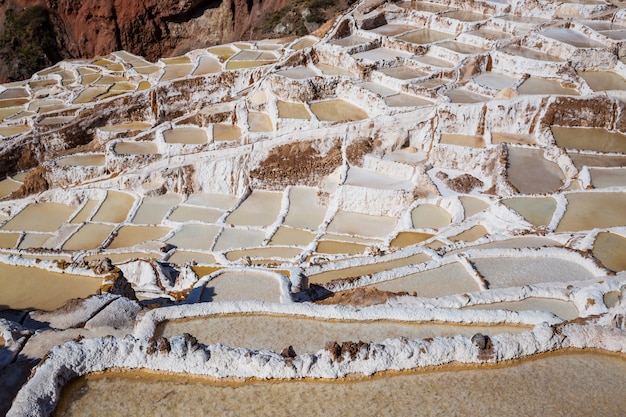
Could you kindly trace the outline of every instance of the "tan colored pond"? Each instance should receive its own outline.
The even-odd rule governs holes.
[[[591,183],[594,188],[623,187],[626,186],[626,168],[590,168],[589,171],[591,178]]]
[[[183,206],[181,205],[176,208],[168,218],[171,221],[181,222],[198,221],[208,223],[215,223],[224,213],[223,211],[215,209],[209,208],[190,206]]]
[[[431,101],[408,94],[402,93],[391,95],[384,98],[385,103],[390,107],[418,107],[434,105]]]
[[[319,62],[316,66],[324,75],[329,76],[339,76],[354,77],[355,74],[343,68],[336,66]]]
[[[339,254],[354,255],[363,254],[368,247],[365,245],[349,242],[338,241],[330,240],[320,240],[317,245],[316,252],[322,254]]]
[[[472,258],[471,260],[478,272],[487,280],[489,288],[496,288],[519,287],[526,285],[548,282],[563,282],[592,279],[595,275],[590,271],[577,263],[557,258],[543,258],[526,256],[522,258],[509,257],[487,258]]]
[[[16,247],[18,239],[21,237],[21,233],[0,233],[0,248],[6,248],[4,249],[14,248]]]
[[[307,37],[303,37],[305,38],[301,38],[291,46],[291,49],[296,50],[302,50],[311,46],[315,44],[318,40],[317,38]]]
[[[320,121],[328,121],[337,122],[341,121],[345,122],[362,120],[369,117],[366,111],[355,105],[340,99],[332,100],[311,103],[309,105],[311,110]]]
[[[148,241],[162,239],[171,229],[166,227],[152,226],[123,226],[118,230],[117,235],[107,247],[107,249],[115,249],[129,247]]]
[[[626,193],[571,193],[566,196],[568,203],[567,209],[556,229],[557,232],[572,231],[590,230],[594,228],[601,228],[617,226],[626,226],[626,210],[623,209],[626,203]]]
[[[281,118],[309,120],[311,119],[311,115],[308,111],[306,105],[302,103],[295,103],[278,100],[277,99],[278,117]]]
[[[429,323],[425,324],[389,321],[347,321],[312,319],[284,316],[256,315],[251,314],[243,316],[223,316],[211,318],[192,319],[183,321],[170,321],[158,327],[156,335],[168,337],[188,332],[205,344],[220,343],[233,347],[245,347],[258,350],[264,349],[279,352],[284,348],[291,345],[298,354],[313,353],[324,348],[326,342],[361,341],[380,342],[388,338],[405,337],[411,339],[421,339],[430,337],[463,335],[469,337],[478,332],[491,335],[504,332],[519,333],[530,329],[523,326],[492,326],[441,324]]]
[[[388,23],[369,30],[370,31],[381,35],[390,36],[394,36],[408,31],[417,29],[415,25]]]
[[[578,310],[572,302],[555,299],[531,297],[520,301],[500,302],[489,304],[471,306],[461,308],[464,310],[499,310],[522,311],[546,311],[554,314],[564,320],[573,320],[579,316]]]
[[[231,261],[236,261],[244,257],[254,258],[277,259],[291,259],[301,254],[302,249],[289,247],[279,247],[273,246],[271,247],[265,247],[231,251],[226,254],[226,258]]]
[[[213,125],[213,141],[229,141],[238,139],[241,135],[241,129],[237,125],[218,123]]]
[[[189,144],[204,144],[208,142],[208,137],[206,132],[204,129],[195,127],[177,127],[163,132],[164,140],[166,143]]]
[[[186,204],[220,209],[227,210],[231,208],[236,204],[238,199],[235,196],[226,194],[204,194],[195,194],[189,195],[185,203]]]
[[[272,132],[274,129],[274,127],[271,119],[267,113],[250,111],[248,114],[248,121],[250,132]]]
[[[384,237],[391,233],[395,227],[396,222],[396,218],[384,216],[376,216],[352,212],[340,211],[335,214],[332,221],[328,226],[327,231],[333,233],[341,233],[369,237]],[[362,227],[367,224],[366,228]]]
[[[518,94],[531,95],[581,95],[575,88],[564,87],[561,81],[534,77],[530,77],[517,88]]]
[[[31,130],[30,126],[26,124],[21,124],[23,125],[0,126],[0,136],[4,137],[8,137],[16,135],[27,132]]]
[[[312,242],[316,235],[306,230],[298,229],[284,226],[280,226],[276,232],[273,236],[270,242],[270,245],[294,245],[305,246]]]
[[[603,265],[609,269],[616,272],[626,270],[626,248],[626,238],[616,234],[608,232],[602,232],[597,235],[592,252],[595,257],[602,262]]]
[[[196,76],[208,74],[221,72],[222,68],[222,64],[215,58],[211,56],[201,56],[198,61],[197,68],[193,71],[193,75]]]
[[[158,154],[158,147],[155,143],[151,142],[136,142],[123,141],[115,143],[114,148],[114,152],[120,155],[124,154],[133,155],[151,155]]]
[[[467,22],[477,22],[485,20],[488,20],[491,16],[466,10],[457,10],[445,13],[442,15],[449,18]]]
[[[434,236],[433,234],[416,232],[401,232],[390,242],[390,246],[395,247],[404,247],[414,245],[422,242]]]
[[[106,158],[104,154],[85,154],[83,155],[76,155],[65,157],[55,161],[56,165],[61,167],[76,166],[101,166],[105,165]]]
[[[397,38],[399,39],[408,42],[416,44],[428,44],[454,38],[455,36],[454,34],[428,29],[420,29],[403,35]]]
[[[613,152],[626,153],[626,135],[622,133],[609,131],[600,128],[567,127],[555,126],[551,126],[551,130],[558,146],[570,149],[574,149],[589,150],[601,152]]]
[[[399,66],[379,69],[378,71],[390,77],[402,80],[406,80],[418,78],[428,75],[428,73],[413,67],[408,66],[404,65],[405,66]]]
[[[559,166],[554,162],[546,160],[542,149],[531,149],[515,147],[508,147],[508,161],[507,176],[509,180],[521,193],[528,194],[550,193],[560,188],[563,184],[565,176]]]
[[[122,192],[108,190],[106,198],[96,213],[93,218],[93,222],[102,222],[121,223],[127,218],[129,211],[135,203],[135,199],[132,195]]]
[[[311,275],[308,278],[309,283],[322,284],[327,283],[333,280],[363,276],[409,265],[422,263],[431,259],[427,254],[417,254],[408,257],[389,261],[385,261],[367,265],[350,267],[348,268],[334,270]]]
[[[84,224],[63,246],[63,250],[89,250],[98,248],[110,234],[116,226],[104,224]]]
[[[265,231],[252,230],[236,229],[224,228],[215,245],[214,251],[218,251],[227,250],[231,248],[243,248],[259,246],[262,244],[265,238]]]
[[[26,233],[24,237],[17,248],[21,249],[38,248],[43,248],[46,242],[53,234],[28,233]]]
[[[464,215],[466,219],[488,208],[490,204],[481,199],[469,196],[460,196],[460,200],[464,209]]]
[[[177,247],[188,249],[207,250],[211,250],[212,248],[214,239],[220,231],[221,227],[210,225],[205,225],[189,224],[187,225],[183,225],[181,229],[176,232],[174,236],[167,240],[168,243]]]
[[[504,52],[514,55],[524,57],[530,59],[542,61],[553,62],[563,62],[563,59],[553,55],[550,55],[541,51],[533,49],[518,45],[510,45],[512,46],[507,46],[501,49]]]
[[[26,231],[53,232],[57,230],[62,224],[66,222],[76,209],[76,206],[69,206],[64,204],[47,202],[48,203],[34,203],[29,205],[14,217],[2,226],[2,230],[15,231]]]
[[[604,155],[588,154],[573,152],[567,152],[572,161],[577,169],[580,170],[585,166],[606,167],[617,167],[626,166],[626,156],[608,156]]]
[[[199,302],[239,301],[244,300],[252,300],[279,303],[281,291],[279,282],[275,277],[260,273],[237,271],[227,271],[207,282],[202,291]],[[173,331],[170,335],[178,334],[179,329],[175,329],[177,325],[186,323],[191,324],[195,323],[197,326],[199,320],[193,320],[191,321],[174,321],[160,327],[166,332]]]
[[[470,276],[466,269],[461,264],[455,263],[447,264],[438,268],[379,283],[371,285],[382,291],[401,292],[406,292],[421,297],[434,298],[457,294],[475,292],[480,290],[478,284],[474,278]]]
[[[555,200],[550,197],[519,197],[517,198],[503,199],[502,203],[515,211],[525,218],[529,222],[536,226],[546,226],[550,224],[552,218],[557,205]]]
[[[97,97],[105,93],[108,89],[108,87],[88,87],[80,92],[76,98],[71,102],[74,104],[79,104],[88,103],[96,100]]]
[[[478,148],[485,148],[485,143],[483,136],[476,136],[457,134],[449,134],[443,133],[441,137],[440,143],[444,144],[448,144]]]
[[[541,35],[579,48],[601,48],[606,46],[601,43],[593,40],[579,32],[571,29],[563,28],[551,28],[538,33]]]
[[[181,202],[182,198],[176,194],[166,194],[164,195],[149,197],[145,197],[142,201],[132,220],[133,223],[138,224],[160,224],[167,213],[170,209]]]
[[[451,223],[451,216],[446,210],[438,206],[431,204],[421,204],[413,209],[411,215],[413,227],[417,229],[438,229],[446,226]]]
[[[14,266],[0,263],[0,304],[0,310],[8,308],[15,309],[25,309],[32,308],[44,310],[53,310],[59,307],[67,300],[79,297],[83,298],[96,293],[100,287],[102,279],[98,278],[51,272],[47,270],[33,267]]]
[[[219,45],[221,46],[217,46],[206,49],[212,54],[216,55],[223,60],[225,60],[229,58],[233,55],[235,54],[236,50],[232,46],[226,45]]]
[[[197,252],[177,250],[174,254],[168,258],[168,262],[179,264],[184,264],[192,262],[211,264],[215,264],[215,259],[214,255]]]
[[[4,180],[0,181],[0,198],[7,196],[13,192],[18,190],[22,185],[22,183],[14,180],[10,178],[5,178]]]
[[[169,64],[165,66],[165,70],[163,74],[159,80],[159,82],[166,82],[177,79],[185,77],[191,73],[194,68],[194,64]]]
[[[449,237],[450,240],[454,242],[462,241],[467,242],[472,242],[488,235],[488,231],[484,226],[480,225],[476,225],[456,235]]]
[[[442,47],[461,54],[468,55],[474,55],[484,53],[487,49],[473,45],[461,42],[455,41],[444,41],[437,44],[437,46]]]
[[[118,253],[102,252],[95,255],[87,256],[83,259],[88,262],[97,259],[101,260],[105,258],[109,258],[114,264],[117,264],[132,260],[143,259],[141,260],[156,259],[161,259],[164,254],[162,253],[140,252],[124,252]]]
[[[461,104],[465,104],[480,103],[490,101],[492,97],[487,96],[473,92],[463,88],[455,88],[445,93],[446,96],[450,98],[451,103]]]
[[[231,213],[225,220],[228,223],[236,225],[246,225],[267,226],[274,223],[280,211],[282,200],[282,193],[269,192],[265,191],[253,191],[240,206]]]
[[[474,81],[479,84],[485,87],[491,88],[497,90],[501,90],[507,88],[512,88],[514,84],[518,81],[518,78],[514,77],[501,73],[488,71],[477,75],[474,77]]]
[[[186,416],[204,416],[210,413],[215,416],[248,415],[280,417],[293,415],[293,410],[305,410],[312,415],[355,417],[363,415],[363,410],[368,410],[368,415],[413,416],[418,408],[423,415],[467,415],[471,414],[514,415],[622,415],[626,405],[622,392],[626,377],[626,360],[621,356],[612,356],[593,353],[571,353],[564,355],[552,355],[496,367],[485,366],[477,369],[437,368],[440,372],[423,372],[382,375],[378,377],[335,381],[250,381],[234,383],[222,383],[205,380],[190,380],[188,375],[178,377],[134,372],[108,373],[81,378],[64,393],[64,406],[60,407],[56,415],[60,417],[118,416],[122,412],[136,415],[153,414],[170,406]],[[109,401],[112,395],[119,400],[114,402]]]
[[[619,291],[610,291],[612,292],[605,293],[603,297],[603,300],[605,304],[608,308],[613,308],[619,301],[621,297],[621,292]]]
[[[76,224],[85,222],[89,220],[93,211],[99,204],[99,200],[88,200],[80,211],[71,219],[70,223]]]
[[[530,145],[536,145],[536,140],[534,135],[523,134],[504,132],[491,132],[491,138],[492,144],[509,143],[515,144]]]
[[[614,72],[608,71],[583,71],[579,73],[593,91],[626,90],[626,79]]]
[[[304,229],[317,230],[325,217],[327,209],[326,205],[321,204],[317,189],[301,187],[292,187],[289,192],[289,207],[287,215],[284,220],[284,224],[292,227]]]

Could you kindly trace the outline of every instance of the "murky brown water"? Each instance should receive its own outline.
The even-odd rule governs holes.
[[[573,231],[590,230],[594,228],[600,228],[626,225],[626,210],[622,210],[626,202],[626,193],[571,193],[566,196],[568,203],[567,209],[556,230],[557,232],[568,231]]]

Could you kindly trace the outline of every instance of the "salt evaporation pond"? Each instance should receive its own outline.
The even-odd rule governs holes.
[[[573,320],[579,316],[578,310],[572,302],[563,300],[535,297],[531,297],[518,301],[500,302],[489,304],[476,305],[462,308],[469,310],[499,310],[522,311],[547,311],[552,313],[564,320]]]
[[[101,246],[104,241],[110,234],[116,226],[108,224],[85,224],[74,234],[70,238],[63,246],[63,250],[84,250],[95,249]]]
[[[166,194],[161,196],[149,197],[145,197],[142,201],[132,220],[133,223],[138,224],[160,224],[168,212],[183,199],[177,194]]]
[[[564,174],[556,163],[545,159],[543,150],[539,149],[531,149],[515,147],[508,147],[509,153],[507,175],[510,182],[521,192],[525,194],[547,193],[555,191],[563,185],[564,178]]]
[[[114,150],[116,154],[141,155],[153,155],[158,153],[158,147],[155,143],[151,142],[136,142],[123,141],[117,142],[114,146]]]
[[[590,230],[596,228],[612,227],[617,226],[626,226],[626,210],[622,210],[626,202],[626,193],[571,193],[566,196],[568,203],[567,210],[558,225],[556,232]]]
[[[60,159],[56,161],[56,165],[61,167],[80,166],[104,166],[106,158],[104,154],[86,154],[84,155],[77,155],[65,157]]]
[[[76,209],[76,206],[69,206],[64,204],[48,202],[49,203],[38,203],[30,204],[1,227],[2,230],[17,231],[23,231],[54,232],[65,222]]]
[[[503,199],[502,203],[515,211],[525,218],[529,222],[536,226],[546,226],[550,224],[552,218],[557,205],[556,200],[550,197],[516,197],[518,198]]]
[[[626,253],[626,238],[616,234],[608,232],[600,232],[595,240],[592,252],[595,257],[602,262],[604,266],[616,272],[626,270],[626,256],[623,255]]]
[[[201,302],[235,301],[246,300],[252,300],[279,303],[281,290],[279,281],[276,277],[262,272],[248,271],[227,271],[213,278],[202,286],[200,294],[196,301]]]
[[[608,131],[605,129],[597,128],[551,126],[551,130],[558,146],[570,149],[588,150],[600,152],[613,152],[626,153],[626,135],[619,132]]]
[[[155,336],[171,337],[179,334],[188,333],[197,338],[200,343],[206,344],[219,343],[233,347],[244,347],[256,350],[264,349],[279,352],[291,345],[298,354],[314,353],[324,348],[327,342],[360,341],[380,342],[390,338],[405,337],[411,339],[433,338],[439,336],[452,337],[456,335],[463,335],[470,338],[477,333],[492,335],[499,333],[520,333],[531,329],[526,326],[500,325],[465,325],[434,323],[413,323],[382,320],[370,321],[349,321],[314,319],[290,316],[248,314],[246,315],[222,315],[213,318],[209,317],[183,320],[172,320],[158,326]]]
[[[365,119],[369,116],[362,108],[343,100],[332,100],[310,103],[310,109],[320,121],[342,122],[349,121],[356,121]]]
[[[621,416],[626,410],[626,400],[623,395],[623,387],[626,382],[626,361],[623,355],[608,355],[575,352],[562,355],[553,354],[497,366],[487,366],[476,369],[465,369],[457,367],[443,367],[428,371],[398,374],[389,373],[371,378],[354,378],[335,381],[236,381],[220,382],[213,380],[140,372],[109,372],[81,378],[66,390],[56,413],[57,417],[117,417],[122,413],[139,415],[159,413],[171,407],[178,413],[190,416],[220,415],[293,416],[295,410],[304,410],[311,415],[340,416],[414,416],[417,410],[424,415],[586,415]]]

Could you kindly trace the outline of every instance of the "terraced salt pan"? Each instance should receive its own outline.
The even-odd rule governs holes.
[[[13,125],[9,126],[0,126],[0,136],[4,137],[8,137],[20,134],[27,132],[31,130],[31,127],[28,125]]]
[[[283,224],[296,228],[307,229],[312,230],[316,230],[325,218],[327,207],[320,203],[317,190],[313,188],[293,187],[289,189],[289,208]]]
[[[242,134],[241,130],[238,126],[230,124],[218,123],[213,126],[213,141],[230,141],[238,139]]]
[[[568,152],[568,156],[571,158],[574,165],[578,170],[582,170],[584,166],[607,167],[617,167],[626,166],[626,156],[608,156],[592,154],[588,154],[573,152]]]
[[[626,79],[614,72],[606,71],[581,71],[579,74],[587,83],[592,90],[597,91],[626,90]]]
[[[493,72],[489,71],[490,72],[484,72],[475,76],[474,81],[480,85],[493,89],[500,90],[513,87],[517,83],[519,79],[505,74]]]
[[[220,45],[222,46],[217,46],[206,49],[211,53],[218,56],[220,59],[225,60],[229,58],[237,52],[238,51],[231,46],[227,45]]]
[[[456,35],[431,29],[421,29],[411,32],[407,33],[397,38],[399,39],[408,42],[421,45],[428,44],[454,38]]]
[[[18,190],[22,185],[22,183],[14,180],[10,178],[5,178],[4,180],[0,181],[0,198],[7,196],[13,192]]]
[[[461,241],[468,242],[472,242],[486,236],[489,232],[484,226],[480,225],[476,225],[456,235],[448,237],[453,242]]]
[[[375,216],[350,212],[340,211],[335,214],[333,219],[327,228],[328,232],[351,234],[360,236],[371,237],[383,237],[391,233],[395,227],[396,219],[392,217],[382,216]],[[367,227],[362,227],[365,223]]]
[[[388,321],[334,321],[315,319],[250,314],[241,316],[223,316],[212,318],[191,319],[183,321],[171,321],[159,326],[156,335],[168,337],[184,333],[191,334],[204,344],[220,343],[233,347],[245,347],[258,350],[263,349],[279,352],[291,345],[298,354],[314,353],[323,348],[329,342],[356,341],[360,340],[376,342],[395,337],[420,338],[461,335],[470,337],[476,333],[492,334],[505,332],[519,333],[529,329],[523,326],[494,326],[408,323]]]
[[[308,231],[284,226],[279,227],[269,243],[272,245],[293,245],[306,246],[312,242],[316,235]]]
[[[129,247],[145,242],[153,240],[159,240],[169,233],[171,229],[166,227],[152,226],[124,226],[117,230],[117,235],[107,247],[107,249],[115,249]]]
[[[191,74],[194,68],[194,64],[169,64],[165,66],[165,70],[163,74],[159,80],[160,83],[171,81],[177,79],[183,78]]]
[[[397,3],[398,6],[403,8],[421,11],[432,13],[438,13],[454,9],[454,7],[430,2],[420,1],[407,0]]]
[[[309,105],[310,109],[313,113],[320,121],[343,122],[362,120],[368,118],[367,112],[361,108],[344,100],[338,99],[311,103]]]
[[[177,127],[163,132],[164,140],[166,143],[187,144],[204,144],[208,142],[208,138],[207,134],[205,130],[201,128],[191,127]]]
[[[274,126],[268,114],[260,112],[254,112],[250,111],[252,112],[248,112],[248,124],[251,132],[270,132],[274,131]]]
[[[411,216],[413,227],[417,229],[438,229],[446,226],[451,223],[451,216],[446,210],[438,206],[431,204],[420,204],[411,211]]]
[[[184,223],[185,222],[196,221],[207,223],[216,223],[224,213],[223,211],[215,209],[189,206],[178,206],[167,219],[171,221]]]
[[[626,252],[626,238],[616,234],[608,232],[602,232],[597,235],[592,252],[595,257],[606,267],[611,270],[617,272],[626,270],[626,258],[624,255]]]
[[[388,23],[369,30],[368,31],[382,35],[389,36],[394,36],[408,31],[417,29],[415,25]]]
[[[516,89],[519,94],[530,95],[575,95],[577,96],[581,94],[573,88],[565,87],[560,81],[535,77],[531,77],[526,80]]]
[[[166,214],[175,206],[181,202],[182,198],[176,194],[165,194],[165,195],[150,197],[145,197],[142,201],[137,211],[133,217],[132,222],[136,224],[160,224],[163,220]]]
[[[39,248],[43,248],[46,242],[53,234],[26,233],[28,234],[25,234],[18,247],[20,249]]]
[[[499,310],[522,311],[547,311],[552,313],[564,320],[573,320],[579,316],[578,310],[572,302],[555,299],[542,298],[536,297],[530,297],[520,301],[500,302],[489,304],[469,306],[462,309],[471,310]]]
[[[626,135],[619,132],[614,132],[599,128],[567,127],[555,126],[551,126],[551,130],[557,145],[569,149],[590,150],[600,152],[613,152],[626,153]]]
[[[214,194],[205,193],[201,194],[195,194],[189,195],[187,199],[185,200],[185,204],[189,205],[193,205],[224,210],[227,210],[231,208],[237,203],[237,199],[235,196],[224,194]]]
[[[100,247],[116,226],[105,224],[85,224],[74,234],[70,238],[63,246],[63,250],[88,250]]]
[[[241,248],[259,246],[265,241],[265,231],[254,230],[236,229],[225,228],[223,229],[216,242],[214,250],[217,251],[227,250],[231,248]]]
[[[409,265],[422,263],[431,259],[427,254],[417,254],[408,257],[387,261],[382,261],[377,263],[365,265],[347,267],[309,275],[308,278],[309,283],[322,284],[327,283],[333,280],[369,275],[384,271]]]
[[[310,120],[312,115],[308,112],[306,105],[302,103],[294,103],[277,100],[278,116],[279,118],[288,119],[293,119]]]
[[[485,148],[485,143],[483,136],[475,136],[459,134],[453,134],[443,133],[441,137],[440,143],[454,145],[471,147],[476,148]],[[453,102],[459,102],[460,96],[456,96],[454,92],[449,92],[453,95],[448,95]],[[459,90],[454,90],[458,93]]]
[[[619,226],[626,226],[626,211],[622,209],[626,203],[626,193],[599,193],[571,193],[566,195],[568,203],[566,211],[556,229],[557,232],[589,230],[596,228],[601,228]]]
[[[121,223],[127,218],[130,210],[135,202],[135,198],[131,195],[126,193],[109,190],[105,199],[93,218],[93,221],[98,222]]]
[[[456,11],[447,12],[441,15],[450,19],[454,19],[466,22],[477,22],[481,21],[488,20],[491,16],[466,10],[454,10]]]
[[[166,260],[171,263],[180,265],[190,263],[212,264],[216,263],[215,257],[213,255],[204,253],[188,251],[180,250],[175,250],[177,251]]]
[[[434,235],[429,233],[411,232],[400,232],[390,243],[390,247],[404,247],[420,243],[433,237]]]
[[[63,274],[36,267],[17,266],[0,263],[0,302],[0,308],[23,309],[31,308],[45,310],[53,310],[60,307],[67,300],[78,297],[84,298],[97,292],[101,284],[101,279],[64,273]]]
[[[491,100],[491,97],[485,96],[463,88],[455,88],[445,93],[452,103],[463,104],[468,104],[486,102]],[[466,136],[464,135],[457,135],[460,136]]]
[[[504,132],[491,132],[491,140],[492,144],[509,143],[513,144],[530,145],[536,145],[536,140],[533,135],[523,134]]]
[[[201,56],[198,61],[198,64],[196,68],[193,72],[193,75],[196,76],[214,73],[219,73],[222,69],[222,65],[218,60],[213,57],[209,56]]]
[[[591,183],[594,188],[622,187],[626,186],[626,169],[622,168],[602,168],[598,169],[594,168],[590,168],[589,171],[591,178]]]
[[[489,288],[496,288],[519,287],[526,285],[548,282],[563,282],[592,279],[594,275],[591,271],[577,263],[559,258],[537,258],[529,255],[523,258],[508,257],[488,258],[470,258],[477,271],[486,279]]]
[[[4,249],[14,248],[16,247],[18,240],[21,236],[21,233],[0,233],[0,248],[6,248]]]
[[[88,221],[93,213],[93,211],[97,208],[99,204],[99,200],[88,200],[84,205],[82,209],[71,219],[70,223],[77,224],[82,223]]]
[[[208,250],[212,249],[214,240],[221,229],[220,227],[212,225],[204,225],[188,224],[182,226],[173,236],[167,240],[167,243],[185,249]]]
[[[421,297],[433,298],[451,295],[475,292],[480,290],[478,283],[467,271],[464,267],[457,262],[444,265],[438,268],[412,274],[399,278],[378,283],[373,285],[378,289],[383,291],[400,292],[406,292]]]
[[[137,252],[133,251],[131,252],[121,252],[117,253],[113,252],[101,252],[95,255],[84,256],[84,260],[88,262],[92,260],[101,260],[105,258],[110,259],[113,264],[118,264],[134,260],[159,259],[163,258],[164,253],[144,252]]]
[[[254,191],[245,199],[243,203],[228,216],[225,221],[234,225],[267,226],[274,223],[280,211],[282,202],[282,193],[278,193],[261,191]]]
[[[61,167],[78,166],[101,166],[105,165],[106,158],[104,154],[86,154],[82,155],[76,155],[72,156],[64,157],[55,161],[56,165]]]
[[[473,197],[467,196],[462,196],[458,198],[461,201],[464,211],[465,218],[468,218],[488,208],[489,204],[485,201],[481,199]]]
[[[579,32],[570,29],[562,28],[555,28],[553,29],[548,29],[538,33],[541,35],[559,41],[578,48],[601,48],[605,46],[601,43],[593,40]]]
[[[244,257],[256,259],[263,258],[265,261],[286,259],[287,260],[292,259],[300,255],[303,249],[282,246],[280,247],[272,246],[274,247],[264,247],[231,251],[226,254],[226,258],[230,261],[236,261]]]
[[[412,67],[408,66],[394,66],[396,67],[384,68],[378,70],[378,71],[390,77],[402,80],[408,80],[423,77],[429,74],[428,73]]]
[[[541,51],[533,49],[518,45],[511,45],[500,49],[501,51],[509,54],[518,56],[530,59],[539,61],[554,62],[563,62],[563,60],[559,57],[545,53]]]
[[[549,225],[557,206],[556,200],[550,197],[516,197],[518,198],[505,199],[501,202],[521,215],[528,221],[536,226],[545,226]]]
[[[349,242],[342,241],[324,240],[320,240],[316,247],[316,252],[322,254],[335,254],[354,255],[363,254],[367,250],[368,246],[360,244]]]
[[[278,303],[281,299],[281,287],[279,281],[274,277],[267,274],[259,273],[252,271],[227,271],[213,278],[200,287],[196,287],[193,291],[201,290],[199,296],[194,296],[194,302],[211,302],[230,301],[253,300]],[[176,325],[190,322],[186,321],[174,321],[168,323],[163,326],[164,331],[172,331],[177,332]],[[215,319],[213,322],[220,321]]]
[[[120,141],[122,142],[117,142],[114,146],[115,153],[121,155],[125,154],[132,155],[153,155],[158,154],[158,147],[155,143],[151,142],[138,142]]]
[[[76,210],[76,206],[69,206],[64,204],[47,202],[49,203],[36,203],[30,204],[1,227],[2,230],[15,231],[27,231],[50,232],[54,232],[64,223],[68,220],[72,213]]]
[[[510,182],[522,193],[527,194],[550,193],[560,188],[563,184],[565,176],[562,171],[556,163],[545,159],[543,150],[539,149],[532,149],[516,147],[508,147],[508,161],[507,176]]]
[[[329,76],[337,76],[354,77],[355,74],[343,68],[325,63],[320,62],[315,65],[324,75]]]

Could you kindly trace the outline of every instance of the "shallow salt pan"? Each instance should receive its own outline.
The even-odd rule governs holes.
[[[225,228],[222,231],[215,245],[214,251],[220,251],[232,248],[241,248],[259,246],[262,244],[265,238],[265,231],[252,230],[236,229]]]
[[[58,203],[35,203],[29,205],[14,217],[2,226],[2,230],[18,231],[27,230],[25,231],[53,232],[57,230],[63,223],[67,221],[70,216],[76,209],[76,207]]]
[[[438,229],[446,226],[451,223],[451,216],[446,210],[438,206],[431,204],[421,204],[412,210],[411,215],[413,227],[417,229]]]
[[[546,226],[550,224],[552,218],[557,205],[555,200],[550,197],[538,197],[534,198],[528,197],[518,197],[520,198],[503,199],[502,203],[514,210],[524,217],[528,221],[536,226]]]
[[[543,150],[539,149],[532,149],[513,147],[508,147],[508,153],[509,151],[507,174],[509,180],[520,192],[525,194],[548,193],[552,192],[560,188],[563,184],[564,178],[564,174],[556,163],[545,159]]]
[[[233,347],[242,347],[271,350],[278,352],[291,345],[298,354],[314,353],[321,349],[329,342],[357,341],[361,340],[365,341],[380,342],[388,338],[405,337],[411,339],[444,336],[464,335],[469,338],[476,333],[493,334],[506,332],[519,333],[530,329],[523,326],[493,326],[395,322],[391,321],[340,321],[250,314],[243,316],[223,316],[212,318],[192,319],[184,321],[171,321],[159,326],[155,335],[169,337],[188,332],[205,344],[220,343]]]
[[[143,199],[139,207],[132,220],[133,223],[138,224],[160,224],[168,211],[182,200],[178,194],[166,194],[161,196],[147,197]]]
[[[556,228],[556,232],[590,230],[594,228],[601,228],[617,226],[626,226],[626,210],[622,210],[626,204],[626,193],[571,193],[566,196],[568,203],[567,209],[563,217]]]
[[[188,249],[211,250],[215,236],[220,232],[220,227],[211,225],[203,225],[189,224],[184,226],[176,232],[174,236],[167,240],[168,243],[177,247]]]
[[[148,241],[162,239],[171,229],[166,227],[152,226],[123,226],[118,230],[117,235],[108,246],[107,249],[115,249],[134,246],[134,245]]]
[[[326,206],[320,203],[317,189],[300,187],[292,187],[289,192],[289,207],[288,212],[285,218],[284,224],[292,227],[305,229],[316,230],[324,219],[327,210]]]
[[[599,128],[567,127],[555,126],[551,126],[551,130],[558,146],[570,149],[576,149],[589,150],[601,152],[615,152],[626,153],[626,135],[619,132],[614,132]]]
[[[552,313],[564,320],[573,320],[579,316],[578,310],[572,302],[554,299],[533,297],[518,301],[504,302],[499,302],[491,304],[481,305],[476,305],[462,308],[469,310],[500,310],[523,311],[547,311]]]
[[[626,270],[626,248],[626,238],[610,232],[603,232],[598,234],[595,240],[592,253],[597,259],[601,261],[604,266],[616,272]]]
[[[329,232],[351,234],[369,237],[384,237],[392,232],[396,223],[396,219],[391,217],[381,216],[375,216],[364,214],[340,211],[334,217],[327,229]],[[367,228],[362,226],[367,224]]]
[[[344,100],[332,100],[310,103],[310,109],[320,121],[345,122],[362,120],[368,118],[368,114],[361,108]]]
[[[116,226],[104,224],[84,224],[63,246],[63,250],[86,250],[98,248],[110,234]]]
[[[135,198],[132,196],[126,193],[109,190],[104,201],[94,216],[93,221],[102,222],[121,223],[127,218],[129,211],[135,202]]]
[[[263,191],[253,191],[246,199],[243,203],[226,218],[225,222],[236,225],[246,225],[267,226],[272,224],[276,219],[280,211],[282,200],[282,194]]]
[[[158,148],[156,144],[152,142],[130,142],[122,141],[116,143],[114,147],[114,151],[118,154],[141,155],[153,155],[158,153]]]
[[[202,286],[200,295],[197,301],[202,302],[236,301],[247,300],[254,300],[279,303],[280,301],[281,290],[279,281],[275,277],[252,271],[229,271],[223,273],[212,279]],[[185,321],[178,322],[174,321],[164,325],[165,331],[177,332],[181,329],[176,329],[177,324],[190,323]],[[215,324],[222,319],[211,321]],[[236,326],[230,330],[235,333]]]
[[[223,215],[224,211],[209,208],[186,206],[178,206],[167,219],[171,221],[180,222],[198,221],[208,223],[215,223]]]

